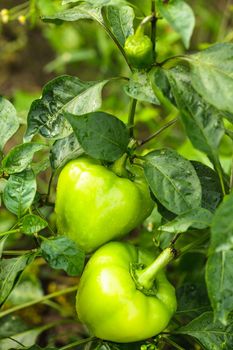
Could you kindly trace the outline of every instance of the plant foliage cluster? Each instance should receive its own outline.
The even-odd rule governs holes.
[[[56,308],[51,299],[76,291],[77,283],[44,296],[40,287],[27,299],[14,304],[14,295],[23,291],[28,281],[24,276],[35,268],[36,262],[45,263],[51,268],[74,278],[81,275],[85,262],[85,253],[68,237],[57,235],[53,219],[54,198],[52,189],[61,170],[67,162],[84,154],[98,160],[107,167],[126,154],[130,162],[142,166],[155,203],[155,209],[143,225],[139,233],[129,238],[135,244],[152,249],[165,249],[172,241],[179,254],[169,270],[169,277],[177,287],[178,308],[174,318],[166,331],[153,339],[132,345],[132,349],[199,349],[216,350],[233,348],[233,215],[233,176],[231,167],[224,166],[220,153],[221,144],[225,139],[232,147],[233,131],[233,44],[229,42],[216,43],[201,51],[162,58],[156,44],[157,40],[156,24],[163,18],[181,38],[184,46],[188,50],[195,23],[194,12],[184,0],[152,0],[150,14],[145,17],[142,7],[124,0],[64,0],[59,11],[43,18],[43,21],[60,25],[65,22],[92,21],[103,29],[116,46],[128,66],[128,74],[108,77],[103,80],[84,81],[75,76],[67,75],[58,76],[46,84],[39,99],[34,100],[28,113],[26,130],[22,141],[7,152],[5,146],[21,126],[15,107],[4,97],[0,97],[0,141],[1,163],[0,173],[1,215],[7,212],[12,214],[10,226],[3,229],[0,235],[0,348],[40,350],[35,341],[41,333],[57,325],[57,321],[31,328],[21,318],[20,311],[41,302]],[[141,24],[152,41],[155,54],[154,63],[146,69],[135,69],[129,61],[124,49],[127,38],[135,33],[137,26]],[[179,153],[178,149],[168,147],[158,148],[155,142],[165,129],[172,134],[174,124],[182,124],[184,134],[195,148],[206,156],[205,161],[189,160]],[[137,116],[137,107],[141,104],[152,104],[154,109],[167,115],[163,126],[147,139],[137,139],[134,120]],[[129,115],[127,124],[122,121],[122,116],[103,110],[103,90],[114,84],[129,101]],[[130,349],[132,344],[118,344],[92,338],[85,338],[80,330],[80,336],[62,350],[85,344],[87,350]],[[47,193],[41,193],[37,180],[46,170],[51,174]],[[61,314],[61,322],[70,322],[67,316]],[[56,349],[53,343],[42,349]],[[8,250],[14,243],[16,250]],[[155,147],[149,148],[151,139]]]

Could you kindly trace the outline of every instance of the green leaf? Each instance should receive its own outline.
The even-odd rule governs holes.
[[[18,333],[20,333],[25,331],[29,328],[28,327],[20,317],[16,315],[8,315],[1,319],[0,320],[0,339],[2,339],[10,337]]]
[[[22,224],[21,230],[24,234],[31,235],[32,235],[40,231],[49,225],[48,224],[48,223],[40,217],[36,215],[32,214],[27,214],[29,215],[24,216],[21,221],[21,226]]]
[[[233,261],[233,222],[232,218],[233,198],[233,192],[228,197],[227,195],[216,211],[213,219],[211,232],[210,253],[211,254],[208,259],[206,269],[206,279],[208,291],[212,306],[214,310],[215,318],[219,320],[224,324],[227,324],[227,319],[230,312],[233,311],[233,271],[232,267]]]
[[[217,174],[214,170],[207,166],[199,162],[195,161],[191,161],[191,162],[195,169],[200,181],[202,189],[202,207],[214,212],[216,208],[217,208],[223,197],[221,186],[218,175]]]
[[[1,151],[6,143],[14,134],[18,129],[19,127],[19,121],[17,115],[17,113],[14,107],[9,101],[4,98],[0,96],[0,151]]]
[[[128,96],[129,96],[143,102],[148,102],[157,105],[161,104],[160,103],[155,95],[153,90],[149,79],[147,74],[142,72],[137,72],[133,74],[128,83],[124,86],[124,90]]]
[[[37,345],[35,343],[39,335],[44,331],[55,326],[55,323],[50,323],[45,325],[34,327],[36,328],[29,329],[25,329],[27,330],[17,333],[16,333],[10,338],[6,338],[0,341],[0,349],[9,350],[17,349],[24,350],[56,350],[55,348],[47,347],[42,349]],[[24,344],[23,348],[20,344]]]
[[[11,150],[3,160],[2,163],[3,168],[6,173],[11,174],[18,173],[26,169],[29,164],[31,163],[35,152],[37,152],[47,147],[45,145],[38,143],[26,143],[15,147]]]
[[[231,250],[233,250],[233,192],[224,198],[224,200],[217,209],[214,216],[212,224],[211,234],[210,253]]]
[[[184,283],[181,287],[177,289],[177,295],[178,305],[176,313],[177,316],[184,316],[190,318],[196,317],[206,311],[210,311],[210,304],[207,293],[205,285],[201,283]]]
[[[201,185],[194,168],[190,162],[178,154],[175,150],[167,149],[162,149],[160,150],[152,151],[144,157],[145,161],[144,166],[144,170],[146,178],[152,191],[155,196],[163,205],[166,208],[170,211],[176,214],[182,214],[192,209],[200,207],[201,201]]]
[[[233,43],[220,43],[222,44],[217,44],[197,54],[192,55],[187,58],[190,65],[191,71],[190,70],[192,84],[196,91],[208,102],[220,110],[232,114],[233,108],[233,79],[232,74],[233,66],[233,62],[232,58],[233,54]]]
[[[75,77],[69,76],[61,76],[51,81],[44,87],[41,99],[35,100],[30,109],[28,116],[28,127],[25,136],[25,141],[30,141],[34,135],[38,133],[47,138],[62,138],[68,135],[72,132],[70,125],[64,117],[65,112],[73,113],[77,115],[85,114],[94,111],[100,107],[102,103],[101,93],[104,86],[109,80],[105,80],[101,82],[84,82]]]
[[[85,19],[90,19],[96,21],[101,25],[104,26],[104,22],[103,17],[101,11],[101,7],[94,6],[88,3],[83,3],[81,4],[73,7],[69,9],[65,9],[51,16],[42,17],[42,19],[46,22],[51,22],[57,24],[58,24],[64,21],[75,21]]]
[[[176,234],[177,233],[182,233],[186,232],[189,228],[193,228],[201,230],[206,228],[210,226],[212,219],[212,213],[207,210],[203,208],[197,208],[189,211],[178,216],[173,220],[164,225],[163,225],[158,228],[159,230]]]
[[[168,22],[177,33],[179,33],[186,48],[188,48],[190,43],[190,39],[192,35],[195,23],[195,19],[194,14],[191,8],[185,1],[181,0],[165,1],[161,0],[157,0],[158,9],[161,14]]]
[[[85,2],[93,5],[97,7],[110,6],[119,6],[127,4],[127,1],[123,0],[84,0]],[[63,0],[62,3],[63,5],[71,3],[83,2],[83,0]]]
[[[221,140],[225,132],[222,120],[222,116],[219,111],[204,101],[201,97],[192,87],[186,71],[182,71],[179,67],[175,69],[171,70],[166,73],[171,86],[172,93],[175,98],[180,114],[188,136],[194,147],[208,155],[212,161],[216,162],[218,159],[218,148]]]
[[[53,145],[50,154],[50,159],[51,165],[53,169],[56,169],[63,166],[64,165],[70,160],[78,157],[84,153],[84,151],[78,141],[74,133],[73,133],[66,137],[64,138],[56,141]]]
[[[228,326],[224,326],[219,322],[214,322],[213,313],[211,312],[206,312],[201,315],[193,320],[187,325],[176,330],[176,334],[181,334],[188,335],[198,340],[201,344],[206,350],[221,350],[219,349],[231,350],[233,347],[233,317],[231,317],[230,322]]]
[[[110,161],[114,161],[117,159],[127,151],[127,146],[129,141],[129,137],[127,128],[124,123],[114,116],[103,112],[96,112],[78,117],[74,116],[70,114],[66,114],[66,118],[68,119],[71,124],[79,142],[82,147],[86,153],[94,158],[102,160]]]
[[[206,267],[206,280],[208,292],[212,307],[213,307],[215,319],[219,320],[222,324],[226,325],[228,322],[228,316],[233,309],[233,268],[232,270],[233,262],[233,250],[227,250],[211,254],[208,259]]]
[[[76,276],[80,275],[82,271],[84,266],[85,254],[83,250],[77,247],[77,245],[73,241],[66,237],[61,236],[50,240],[47,239],[42,242],[41,247],[41,251],[44,258],[52,268],[57,269],[62,269],[67,272],[68,275],[72,276]]]
[[[19,284],[16,285],[10,295],[7,301],[11,306],[21,305],[28,302],[33,301],[35,301],[42,298],[44,294],[40,281],[35,279],[35,274],[33,280],[29,279],[22,279]]]
[[[28,210],[32,203],[36,193],[36,179],[34,173],[30,170],[24,170],[23,172],[16,174],[10,176],[6,186],[4,190],[3,196],[3,200],[5,205],[9,211],[20,217]]]
[[[34,259],[36,255],[36,253],[29,253],[19,257],[10,259],[4,259],[0,260],[0,288],[1,292],[0,297],[0,307],[4,303],[16,284],[19,280],[24,270]]]
[[[131,7],[127,6],[119,6],[121,7],[113,6],[107,6],[105,10],[105,15],[112,32],[118,41],[121,45],[123,47],[128,36],[133,35],[134,31],[133,23],[135,15],[133,10]]]

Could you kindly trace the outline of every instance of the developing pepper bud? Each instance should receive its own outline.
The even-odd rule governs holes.
[[[153,46],[151,39],[146,35],[144,35],[144,30],[142,26],[139,26],[135,34],[128,37],[126,40],[124,48],[125,52],[130,64],[135,68],[140,69],[144,69],[150,67],[153,63],[154,59]]]

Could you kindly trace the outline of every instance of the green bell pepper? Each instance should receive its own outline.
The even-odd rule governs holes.
[[[90,259],[85,268],[81,278],[76,301],[76,306],[79,319],[87,326],[91,334],[105,340],[125,343],[139,341],[149,338],[158,334],[166,328],[170,320],[176,309],[176,302],[175,289],[168,281],[163,270],[169,261],[174,258],[172,249],[168,248],[162,252],[155,261],[153,257],[150,253],[143,251],[128,243],[110,242],[97,250]]]
[[[103,166],[97,161],[87,157],[81,157],[68,163],[63,169],[58,180],[55,208],[57,222],[58,232],[67,236],[76,242],[79,247],[83,248],[86,252],[90,252],[107,242],[114,239],[122,237],[141,224],[144,220],[152,211],[154,204],[151,198],[149,189],[141,169],[137,166],[133,166],[129,169],[133,176],[132,181],[131,179],[119,176],[110,169]]]

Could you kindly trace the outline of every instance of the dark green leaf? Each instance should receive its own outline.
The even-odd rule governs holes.
[[[72,132],[70,125],[64,117],[65,112],[73,113],[77,115],[85,114],[93,111],[97,109],[101,106],[102,100],[101,93],[104,86],[108,81],[107,80],[100,82],[84,82],[75,77],[69,76],[63,76],[56,78],[50,82],[44,87],[41,99],[34,101],[30,109],[28,116],[28,126],[25,137],[25,141],[30,141],[35,134],[38,133],[47,138],[62,138],[68,135]]]
[[[181,287],[177,289],[177,293],[178,307],[176,313],[176,315],[181,316],[185,315],[187,317],[192,318],[196,317],[206,311],[210,310],[210,301],[209,303],[207,292],[204,283],[203,284],[199,283],[198,284],[190,283],[186,283],[181,286]]]
[[[50,240],[44,240],[41,245],[41,251],[44,258],[52,268],[57,269],[62,269],[67,272],[68,275],[72,276],[76,276],[80,275],[83,269],[84,265],[85,255],[84,251],[77,247],[77,245],[73,241],[66,237],[61,236]]]
[[[43,290],[40,282],[36,278],[35,274],[31,275],[31,280],[25,272],[25,278],[22,278],[22,279],[14,288],[9,297],[7,301],[10,305],[15,306],[19,305],[40,299],[44,296]]]
[[[19,123],[16,111],[13,105],[7,100],[0,96],[0,151],[2,150],[5,144],[13,135],[18,129],[19,127]]]
[[[210,255],[207,262],[206,271],[206,279],[208,291],[211,302],[216,318],[226,325],[228,315],[233,309],[233,268],[232,270],[233,262],[233,221],[232,217],[233,199],[233,192],[231,195],[227,196],[216,211],[213,219],[211,232]]]
[[[21,229],[23,233],[28,235],[32,235],[42,230],[43,229],[48,226],[48,223],[40,217],[33,214],[29,214],[25,216],[24,216],[21,221],[22,227]]]
[[[208,155],[212,161],[216,161],[218,158],[218,148],[221,140],[225,132],[220,112],[204,101],[201,97],[192,87],[186,72],[184,72],[179,68],[167,72],[167,76],[171,86],[173,96],[174,96],[181,115],[182,121],[185,127],[188,136],[194,147]]]
[[[145,156],[144,171],[150,187],[156,198],[170,211],[176,214],[182,214],[189,210],[200,207],[201,201],[201,185],[194,168],[190,162],[181,156],[176,151],[169,149],[163,149],[161,150],[153,151]]]
[[[231,250],[233,250],[233,191],[230,195],[225,197],[224,200],[217,209],[214,216],[212,224],[211,235],[210,253],[217,252]]]
[[[202,207],[214,212],[217,207],[221,201],[223,197],[221,186],[217,173],[209,167],[201,163],[196,161],[191,162],[195,169],[200,181],[202,189]]]
[[[233,318],[232,316],[228,326],[224,326],[219,322],[214,322],[213,313],[211,312],[206,312],[193,320],[187,325],[176,330],[176,333],[188,335],[198,340],[206,350],[221,350],[219,349],[231,350],[233,347]]]
[[[232,113],[233,109],[233,79],[232,75],[233,65],[233,43],[220,43],[222,44],[217,44],[199,53],[189,56],[188,61],[191,68],[191,81],[193,86],[198,93],[203,96],[204,99],[221,111]]]
[[[20,217],[28,210],[32,203],[36,193],[36,179],[34,173],[30,170],[26,170],[17,174],[11,175],[5,188],[3,195],[3,199],[4,203],[8,210]]]
[[[0,339],[2,339],[7,338],[19,333],[26,331],[28,328],[28,327],[20,317],[16,315],[8,315],[1,319],[0,320]]]
[[[185,1],[181,0],[169,1],[157,0],[158,9],[161,14],[168,22],[172,26],[175,31],[179,33],[186,48],[189,48],[190,39],[192,35],[195,23],[195,19],[194,14],[191,8]]]
[[[100,7],[105,6],[119,6],[127,4],[127,1],[123,0],[85,0],[85,2],[93,5],[96,6]],[[63,5],[71,3],[83,2],[83,0],[63,0],[62,3]]]
[[[178,216],[173,220],[159,227],[159,230],[168,232],[173,233],[181,233],[186,232],[189,228],[193,228],[201,230],[210,226],[212,218],[212,213],[206,209],[202,208],[197,208],[189,211]]]
[[[19,257],[10,259],[4,259],[0,260],[0,288],[1,292],[0,297],[0,306],[3,305],[3,304],[19,280],[24,270],[34,259],[36,255],[36,253],[29,253]]]
[[[226,325],[228,321],[228,316],[231,311],[233,311],[233,268],[232,270],[233,262],[233,250],[227,250],[211,254],[208,259],[206,267],[206,280],[209,297],[211,301],[212,306],[214,310],[215,318],[221,322]]]
[[[46,147],[47,146],[39,143],[26,143],[15,147],[11,150],[3,160],[2,163],[3,168],[4,166],[4,171],[10,174],[18,173],[26,169],[27,167],[31,162],[33,158],[35,152],[37,152]]]
[[[84,153],[84,151],[80,145],[74,133],[73,133],[68,136],[68,137],[58,140],[53,144],[50,155],[50,159],[51,165],[53,169],[56,169],[63,166],[64,165],[70,160],[76,158]]]
[[[65,9],[51,16],[42,17],[45,22],[59,23],[65,21],[75,21],[85,19],[91,19],[96,21],[103,26],[104,26],[104,22],[101,11],[101,7],[95,7],[88,3],[83,3],[81,4],[73,7],[69,9]]]
[[[6,338],[0,341],[0,349],[9,350],[14,350],[18,349],[25,350],[56,350],[56,349],[48,347],[44,348],[44,349],[35,344],[36,341],[39,335],[44,331],[54,326],[55,324],[53,323],[52,323],[40,326],[30,329],[28,329],[23,332],[17,333],[19,334],[15,334],[10,338]],[[22,344],[25,346],[20,346],[20,344]]]
[[[105,10],[106,17],[111,30],[116,38],[123,47],[126,39],[126,38],[134,33],[133,21],[134,19],[134,12],[132,8],[128,6],[119,6],[121,7],[113,6],[107,6]]]
[[[144,102],[148,102],[153,104],[158,105],[160,104],[156,96],[155,95],[153,90],[149,79],[147,73],[138,72],[134,73],[129,81],[125,86],[124,89],[127,95],[140,101]]]
[[[50,166],[50,162],[48,158],[48,156],[46,153],[45,157],[42,158],[40,162],[35,163],[31,164],[31,167],[35,175],[37,175],[42,172],[43,172],[49,168]]]
[[[86,153],[94,158],[102,160],[110,161],[114,161],[117,159],[127,151],[127,147],[129,140],[128,131],[124,123],[117,118],[109,114],[102,112],[95,112],[89,114],[78,117],[74,116],[70,114],[66,114],[66,118],[68,119],[71,124],[80,144]]]
[[[160,67],[154,67],[148,74],[154,94],[158,97],[159,101],[164,105],[169,107],[169,111],[170,110],[174,109],[174,104],[176,107],[176,102],[171,90],[171,87],[165,70]]]

